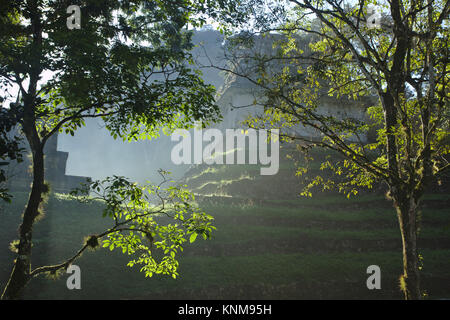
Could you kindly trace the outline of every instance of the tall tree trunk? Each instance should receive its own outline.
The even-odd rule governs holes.
[[[43,151],[44,145],[41,140],[37,131],[35,114],[37,86],[42,70],[42,26],[39,5],[39,1],[35,0],[28,0],[27,5],[30,11],[31,29],[33,34],[31,47],[34,58],[31,63],[30,79],[27,92],[22,92],[24,106],[23,123],[22,127],[30,147],[32,153],[33,177],[32,187],[28,202],[23,215],[22,223],[19,228],[19,237],[18,256],[14,262],[14,266],[9,280],[2,295],[1,299],[16,299],[20,298],[22,291],[30,279],[31,267],[32,231],[34,222],[39,213],[39,207],[42,200],[42,194],[44,190],[44,155]]]
[[[415,202],[413,197],[401,197],[403,198],[396,202],[396,207],[398,215],[399,224],[401,232],[403,249],[403,273],[400,278],[400,286],[404,294],[405,300],[417,300],[421,298],[420,285],[419,264],[419,260],[417,246],[417,205]]]
[[[24,124],[23,128],[32,152],[33,166],[33,179],[31,192],[23,216],[22,223],[19,228],[19,239],[18,254],[10,277],[1,298],[4,299],[19,299],[24,288],[30,279],[31,265],[32,234],[34,221],[39,214],[39,207],[42,200],[42,196],[44,189],[44,159],[43,146],[36,130],[33,111],[28,114],[29,115],[24,117]]]

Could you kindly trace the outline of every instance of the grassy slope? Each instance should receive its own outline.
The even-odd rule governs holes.
[[[254,166],[222,166],[192,169],[186,182],[198,195],[199,202],[206,211],[215,216],[217,229],[211,241],[199,241],[186,248],[180,260],[180,278],[176,280],[160,277],[146,279],[138,270],[126,267],[127,258],[120,253],[103,250],[85,254],[77,263],[82,269],[82,291],[69,291],[65,286],[67,275],[53,282],[41,277],[31,282],[26,294],[26,298],[140,299],[152,298],[171,299],[221,298],[241,299],[310,299],[315,298],[338,299],[392,299],[401,298],[397,285],[397,279],[401,272],[401,243],[395,214],[390,203],[378,194],[365,194],[350,200],[338,195],[320,195],[306,200],[286,195],[286,189],[293,194],[298,192],[298,181],[292,178],[292,168],[285,162],[279,174],[272,177],[259,177],[259,168]],[[53,195],[47,205],[47,217],[36,226],[33,260],[37,264],[58,262],[74,253],[80,246],[84,236],[101,231],[109,222],[101,217],[101,203],[80,206],[73,200]],[[424,288],[432,298],[450,297],[450,272],[449,195],[434,194],[426,197],[422,213],[422,229],[420,235],[420,252],[424,258],[422,274]],[[10,227],[0,235],[0,283],[4,286],[14,255],[6,250],[7,244],[15,235],[15,230]],[[5,206],[1,214],[5,226],[16,226],[25,200],[25,194],[17,194],[17,201],[11,206]],[[380,265],[382,274],[382,290],[369,291],[366,287],[366,268],[373,264]]]

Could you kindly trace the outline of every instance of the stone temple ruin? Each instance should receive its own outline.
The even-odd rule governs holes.
[[[51,190],[60,193],[67,193],[75,188],[80,187],[80,184],[86,182],[91,178],[78,176],[66,175],[66,165],[69,154],[68,152],[58,151],[57,146],[58,135],[54,134],[47,142],[44,149],[45,159],[45,180],[50,183]],[[30,155],[25,155],[21,163],[14,162],[9,164],[6,169],[6,173],[8,177],[7,184],[7,188],[14,191],[29,191],[32,180],[31,169],[31,159]]]
[[[133,144],[121,144],[110,139],[109,135],[98,129],[100,124],[87,121],[85,127],[79,129],[76,134],[77,138],[71,142],[64,136],[60,136],[59,145],[57,136],[52,137],[47,143],[45,151],[46,159],[46,177],[55,192],[67,192],[86,180],[86,176],[92,176],[95,180],[113,174],[124,175],[136,181],[144,182],[161,168],[172,172],[175,179],[181,178],[190,169],[190,165],[175,165],[171,160],[171,150],[175,144],[169,137],[163,135],[157,139],[149,141],[143,141]],[[261,92],[256,85],[243,78],[227,75],[223,72],[211,66],[226,66],[226,54],[223,36],[217,31],[206,29],[195,32],[193,36],[193,41],[196,45],[192,53],[195,61],[202,72],[205,83],[216,86],[216,102],[220,109],[223,117],[223,121],[212,126],[221,130],[242,128],[241,122],[246,119],[248,115],[256,115],[262,111],[262,106],[252,105],[256,96],[260,96]],[[367,121],[366,109],[374,101],[356,101],[331,97],[324,95],[319,108],[323,113],[327,113],[342,117],[352,117],[359,120]],[[30,160],[25,157],[24,163],[8,165],[9,184],[12,189],[29,189],[31,178],[29,170]],[[267,38],[257,40],[253,49],[260,50],[271,50],[273,39]],[[318,133],[299,125],[295,129],[297,134],[310,138],[318,137]],[[81,176],[66,175],[66,168],[69,152],[71,156],[71,171]],[[307,47],[308,39],[304,38],[302,43]],[[58,151],[58,147],[66,151]],[[250,107],[239,108],[246,105]],[[367,136],[362,138],[367,141]]]
[[[223,128],[241,128],[240,123],[249,116],[254,116],[263,112],[263,107],[254,102],[264,100],[261,88],[256,84],[243,77],[241,77],[231,74],[226,77],[220,87],[217,94],[217,103],[221,110],[223,116],[223,120],[218,127]],[[376,104],[374,97],[361,98],[357,100],[353,100],[345,97],[337,98],[328,95],[326,87],[321,92],[320,102],[317,111],[319,114],[332,115],[337,118],[353,118],[359,121],[369,121],[368,117],[366,113],[367,108]],[[280,37],[277,35],[270,35],[272,36],[260,37],[255,39],[251,49],[244,49],[251,55],[272,57],[276,49],[271,45]],[[254,80],[258,79],[252,70],[257,67],[249,63],[240,63],[240,60],[244,60],[246,55],[238,52],[237,59],[238,65],[234,64],[234,69],[238,69],[238,74],[243,74]],[[320,137],[319,132],[301,125],[289,129],[295,131],[295,135],[304,137],[310,139],[316,139]],[[309,44],[312,39],[309,35],[298,38],[299,45],[306,55],[309,50]],[[278,70],[286,66],[278,62],[268,66],[267,71],[270,73],[271,68]],[[362,142],[368,142],[369,136],[360,137]],[[220,66],[222,59],[216,59],[215,64]],[[208,47],[203,50],[209,52]]]

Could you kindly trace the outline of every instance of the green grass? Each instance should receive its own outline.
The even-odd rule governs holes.
[[[391,244],[400,245],[400,238],[394,210],[388,207],[377,207],[372,203],[383,200],[378,196],[364,196],[348,199],[336,196],[283,201],[265,198],[266,204],[242,205],[211,204],[202,206],[206,212],[215,216],[217,229],[211,240],[205,241],[200,240],[186,248],[180,259],[180,277],[176,280],[159,275],[147,280],[139,269],[125,267],[129,257],[115,251],[101,250],[86,253],[76,262],[82,269],[82,291],[69,291],[65,286],[66,275],[55,281],[41,277],[31,281],[26,293],[26,298],[47,299],[135,299],[139,298],[188,299],[206,298],[287,299],[335,298],[340,299],[402,299],[396,283],[402,267],[401,250],[393,250]],[[112,221],[101,217],[103,205],[99,202],[81,205],[75,200],[67,196],[53,195],[49,200],[46,209],[46,217],[34,227],[33,266],[59,262],[70,256],[80,248],[84,236],[104,230]],[[432,298],[450,297],[450,248],[444,246],[439,248],[429,247],[419,249],[424,258],[423,285]],[[15,255],[7,250],[8,242],[15,238],[21,211],[27,198],[26,193],[16,193],[12,204],[1,206],[3,231],[0,235],[0,284],[4,287]],[[445,239],[449,244],[450,234],[445,227],[450,221],[448,208],[444,206],[434,206],[423,209],[424,224],[419,239]],[[382,291],[372,292],[365,287],[367,266],[378,264],[382,271]],[[433,194],[425,198],[431,201],[444,201],[449,199],[448,195]]]
[[[396,229],[351,230],[326,230],[319,228],[299,228],[287,227],[265,226],[245,226],[238,229],[227,229],[218,235],[220,228],[216,233],[215,239],[225,243],[241,243],[247,241],[267,239],[278,240],[292,240],[304,238],[311,238],[323,241],[350,240],[400,240],[400,231]],[[420,233],[419,239],[433,239],[437,238],[448,237],[448,231],[444,228],[434,228],[432,229],[426,229]]]
[[[281,202],[279,207],[271,206],[233,206],[205,206],[204,210],[218,214],[225,214],[229,217],[242,217],[244,216],[274,218],[295,218],[296,220],[335,221],[356,221],[367,220],[386,221],[397,222],[396,214],[394,208],[373,208],[373,206],[366,208],[363,206],[359,208],[352,208],[346,209],[340,208],[332,210],[324,208],[322,204],[316,208],[312,203],[306,203],[297,208],[287,207],[282,207]],[[427,209],[422,210],[423,219],[427,222],[440,223],[444,223],[449,221],[449,214],[447,210]]]

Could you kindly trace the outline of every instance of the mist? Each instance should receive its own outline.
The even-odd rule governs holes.
[[[142,183],[149,181],[157,183],[162,179],[157,170],[161,169],[171,172],[170,179],[178,180],[183,177],[184,173],[189,169],[190,165],[176,165],[170,160],[171,149],[176,143],[171,141],[169,136],[164,134],[161,128],[159,137],[144,141],[124,142],[119,138],[115,140],[109,133],[101,119],[86,119],[86,126],[79,128],[73,136],[65,134],[58,134],[58,151],[64,151],[69,153],[66,168],[66,175],[83,176],[90,177],[95,180],[101,179],[113,175],[124,176],[134,181]],[[203,67],[212,63],[218,65],[223,63],[223,50],[222,46],[223,38],[218,31],[204,29],[194,33],[193,42],[196,46],[192,52],[194,58],[197,63],[196,68],[201,70],[203,80],[218,89],[224,84],[224,79],[216,69]]]

